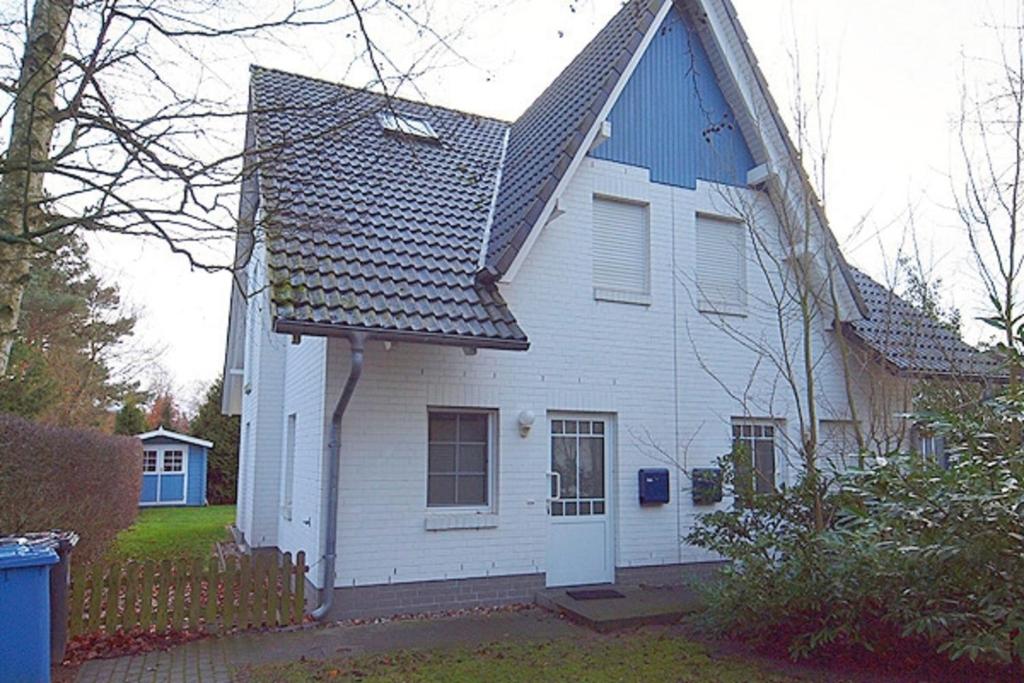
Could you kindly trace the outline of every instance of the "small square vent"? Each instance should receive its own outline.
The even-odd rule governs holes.
[[[381,126],[387,131],[409,136],[430,140],[436,140],[440,138],[428,120],[392,111],[378,112],[378,119]]]

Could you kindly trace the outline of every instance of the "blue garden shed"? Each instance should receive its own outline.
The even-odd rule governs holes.
[[[209,441],[167,430],[162,427],[156,430],[137,435],[143,445],[143,467],[140,506],[200,506],[205,504],[208,453],[214,444]]]

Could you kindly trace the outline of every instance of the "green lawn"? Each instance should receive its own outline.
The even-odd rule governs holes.
[[[222,505],[202,507],[146,508],[140,510],[135,524],[120,533],[116,539],[108,557],[117,560],[157,560],[183,558],[209,559],[214,542],[228,539],[227,526],[235,521],[235,505]]]
[[[638,632],[630,634],[583,641],[566,639],[543,644],[529,643],[497,644],[470,650],[408,651],[325,662],[310,661],[245,667],[238,671],[236,680],[246,683],[301,683],[309,681],[327,681],[373,683],[405,683],[442,681],[452,683],[485,681],[492,683],[530,681],[547,682],[564,681],[598,683],[629,681],[746,683],[752,681],[771,683],[788,683],[796,680],[737,659],[712,659],[704,647],[677,635]]]

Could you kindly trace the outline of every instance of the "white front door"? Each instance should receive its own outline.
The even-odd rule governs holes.
[[[610,499],[611,484],[610,467],[611,422],[604,418],[580,415],[550,415],[549,419],[550,433],[550,495],[547,506],[548,530],[546,561],[546,586],[558,586],[609,583],[614,581],[613,536]]]

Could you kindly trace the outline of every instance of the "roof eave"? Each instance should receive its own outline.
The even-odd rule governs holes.
[[[790,162],[795,169],[817,220],[838,257],[837,266],[857,311],[863,318],[869,318],[869,310],[853,279],[849,264],[842,253],[817,194],[805,169],[775,100],[768,85],[767,80],[752,50],[732,0],[721,0],[728,26],[734,31],[744,60],[749,68],[759,95],[764,100],[773,123],[777,128]],[[710,14],[704,0],[699,1],[704,10]],[[733,78],[737,77],[734,70]]]
[[[500,339],[484,337],[475,337],[463,335],[391,330],[330,323],[318,323],[281,319],[276,319],[274,323],[274,331],[282,334],[345,338],[355,333],[366,334],[367,338],[373,340],[425,344],[466,348],[484,348],[500,350],[525,351],[531,346],[529,340]]]
[[[157,437],[163,437],[182,442],[203,447],[209,449],[213,447],[213,442],[196,437],[165,429],[162,425],[158,429],[135,435],[136,439],[145,440]]]

